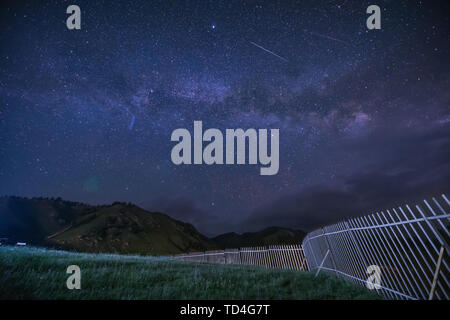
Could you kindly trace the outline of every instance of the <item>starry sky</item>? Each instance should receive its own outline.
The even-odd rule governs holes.
[[[252,1],[77,1],[3,1],[0,10],[0,195],[47,196],[95,204],[129,201],[152,211],[160,211],[193,224],[207,236],[232,231],[254,231],[269,226],[282,226],[308,230],[339,220],[449,191],[450,171],[450,30],[448,1]],[[179,127],[193,131],[193,120],[202,120],[204,128],[280,129],[280,167],[277,176],[260,176],[259,165],[174,165],[171,161],[171,132]],[[81,30],[67,30],[66,7],[75,3],[81,7]],[[381,7],[381,30],[368,30],[366,8],[373,3]]]

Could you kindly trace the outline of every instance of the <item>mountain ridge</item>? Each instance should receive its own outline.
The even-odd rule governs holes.
[[[240,234],[233,232],[223,233],[210,239],[222,249],[228,248],[245,247],[260,246],[277,245],[300,244],[306,234],[304,231],[282,227],[272,226],[256,232],[247,232]]]
[[[209,238],[200,233],[192,224],[177,220],[161,212],[152,212],[141,208],[131,203],[115,202],[109,205],[92,205],[55,198],[46,198],[40,197],[28,198],[12,196],[1,196],[0,201],[0,238],[8,238],[14,242],[26,242],[33,245],[88,252],[103,252],[160,255],[250,246],[259,246],[275,244],[289,244],[300,243],[305,233],[299,230],[277,227],[270,227],[257,232],[248,232],[241,234],[230,232]]]

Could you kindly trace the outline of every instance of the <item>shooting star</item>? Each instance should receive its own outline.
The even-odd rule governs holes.
[[[133,114],[132,117],[128,127],[128,130],[131,130],[129,131],[133,130],[135,124],[136,118],[135,114],[134,116]]]
[[[290,62],[288,60],[267,49],[251,41],[250,42],[251,44],[269,53],[282,60],[286,62]]]
[[[317,35],[316,36],[331,40],[346,44],[347,45],[349,45],[349,43],[345,41],[329,36],[321,34],[315,32],[311,32],[305,31],[313,35]]]

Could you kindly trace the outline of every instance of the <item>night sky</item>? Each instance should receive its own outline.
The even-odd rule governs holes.
[[[450,44],[449,1],[247,1],[75,1],[3,1],[0,10],[0,195],[60,197],[94,204],[129,201],[152,211],[161,211],[181,220],[190,222],[208,236],[230,231],[252,231],[275,225],[307,230],[351,216],[371,213],[377,210],[449,191],[450,171]],[[186,128],[192,133],[194,120],[201,120],[205,128],[280,129],[280,167],[277,176],[260,176],[260,165],[174,165],[171,161],[171,132],[178,128]],[[381,6],[381,30],[368,30],[366,9],[371,3]],[[81,30],[68,30],[66,9],[72,3],[81,7]]]

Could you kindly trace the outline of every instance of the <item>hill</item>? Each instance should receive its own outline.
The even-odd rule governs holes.
[[[132,204],[120,203],[115,203],[111,205],[94,206],[56,199],[7,197],[0,197],[0,237],[5,237],[35,245],[42,245],[87,252],[109,252],[147,254],[173,254],[194,251],[210,250],[217,247],[210,240],[198,232],[192,225],[175,220],[164,214],[155,212],[149,212]]]
[[[300,244],[306,234],[306,233],[302,231],[279,227],[270,227],[261,231],[255,232],[249,232],[241,234],[234,233],[234,232],[222,234],[211,239],[219,248],[232,248],[258,246],[274,245],[291,244]]]
[[[153,254],[171,254],[195,251],[202,251],[216,248],[214,244],[196,230],[192,225],[175,220],[164,214],[160,213],[149,212],[133,205],[115,204],[89,214],[80,219],[69,229],[51,238],[51,242],[63,247],[88,252],[111,252]]]
[[[147,211],[130,203],[115,202],[111,205],[101,205],[97,206],[63,200],[59,198],[26,198],[14,197],[0,197],[0,238],[6,237],[12,242],[24,242],[33,245],[88,252],[108,252],[134,254],[146,254],[161,255],[210,250],[221,248],[235,248],[253,246],[292,244],[300,244],[305,234],[301,231],[278,227],[270,227],[258,232],[250,232],[242,234],[228,233],[209,239],[197,231],[194,226],[174,219],[162,213]]]
[[[86,205],[81,203],[66,201],[59,198],[25,198],[12,196],[10,197],[0,197],[0,237],[7,237],[12,242],[20,241],[42,246],[46,241],[47,236],[69,227],[77,218],[95,211],[99,208],[98,207]]]

